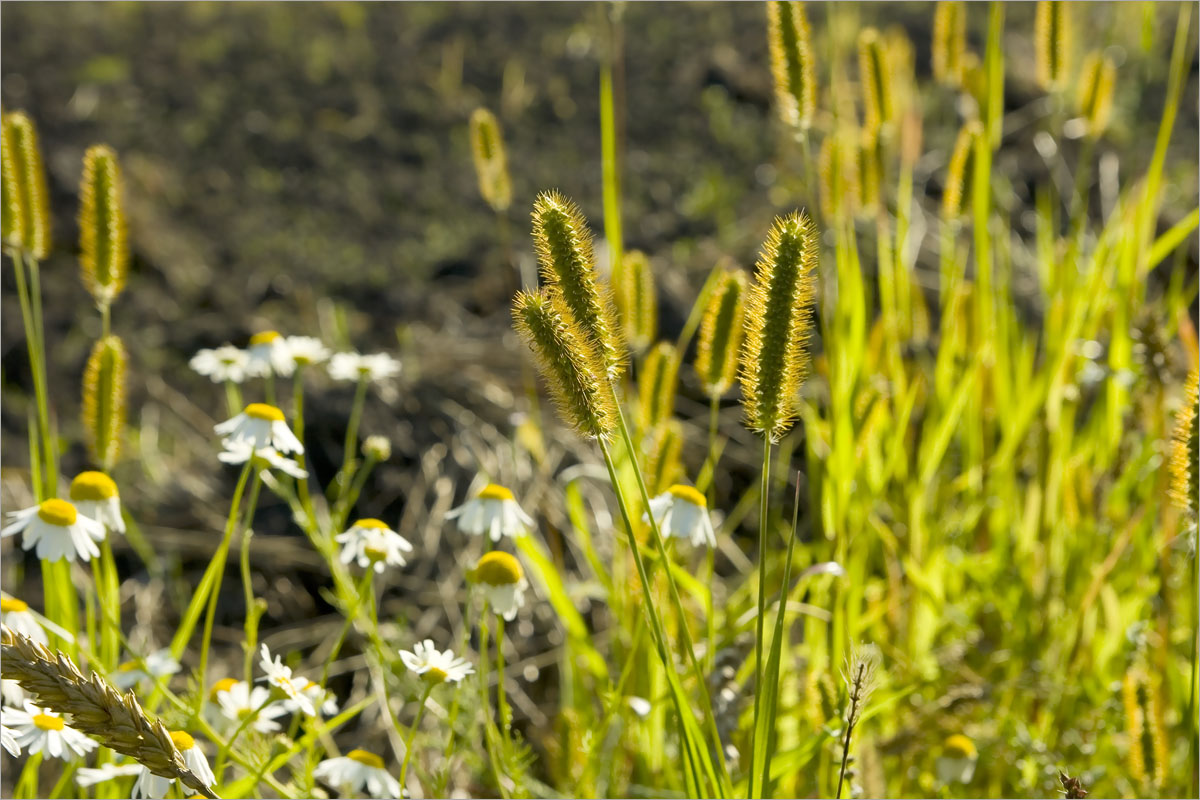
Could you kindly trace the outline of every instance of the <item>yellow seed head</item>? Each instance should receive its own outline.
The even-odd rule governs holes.
[[[639,381],[639,393],[641,421],[644,430],[650,430],[673,416],[679,361],[676,348],[667,342],[660,342],[647,354]]]
[[[650,262],[644,253],[635,250],[626,252],[621,262],[617,264],[612,279],[614,301],[625,339],[633,352],[641,353],[653,342],[657,332],[657,300],[653,274]]]
[[[94,471],[85,471],[74,478],[70,487],[70,500],[75,501],[104,501],[118,496],[118,488],[114,481],[107,475],[102,472]]]
[[[1166,724],[1162,679],[1147,679],[1146,720],[1150,742],[1150,750],[1154,762],[1153,782],[1156,789],[1162,789],[1165,785],[1170,764],[1170,752]]]
[[[937,3],[934,20],[932,46],[932,61],[933,73],[936,80],[947,85],[956,86],[961,85],[966,45],[966,15],[967,11],[965,2],[943,0]]]
[[[13,134],[8,115],[5,115],[0,123],[0,189],[0,238],[7,253],[23,247],[24,237],[24,220],[15,149],[16,138]]]
[[[746,329],[741,361],[741,377],[747,426],[776,441],[790,428],[796,413],[797,395],[808,368],[807,342],[812,326],[810,308],[815,298],[818,253],[817,230],[807,214],[800,212],[777,218],[764,244],[747,300]]]
[[[1036,10],[1034,35],[1037,73],[1039,83],[1043,89],[1050,91],[1062,88],[1068,76],[1071,41],[1071,23],[1068,4],[1060,0],[1039,0]]]
[[[604,363],[590,337],[572,316],[563,299],[542,291],[521,292],[514,298],[513,313],[516,328],[535,355],[540,369],[561,412],[580,434],[588,437],[605,438],[615,431],[616,416],[611,386],[605,374]]]
[[[892,67],[879,32],[873,28],[866,28],[860,32],[858,39],[859,71],[860,82],[863,96],[864,118],[864,129],[872,135],[876,135],[884,125],[889,124],[893,118]]]
[[[125,383],[127,360],[126,351],[119,337],[110,335],[96,342],[88,359],[83,378],[82,418],[87,436],[87,442],[94,461],[110,472],[118,456],[126,419],[125,396]]]
[[[880,207],[883,177],[883,151],[878,132],[873,132],[869,129],[863,129],[857,150],[858,162],[858,173],[860,177],[860,213],[868,216],[876,212]]]
[[[706,393],[713,397],[721,396],[731,387],[737,371],[737,361],[743,335],[747,276],[743,270],[728,270],[721,276],[709,298],[700,327],[695,368]]]
[[[787,125],[803,130],[811,127],[816,107],[815,61],[811,40],[811,33],[804,4],[793,0],[773,0],[767,3],[768,21],[768,39],[777,101],[780,117]]]
[[[1122,683],[1122,701],[1125,713],[1126,731],[1129,748],[1127,768],[1136,785],[1141,785],[1146,779],[1146,770],[1143,740],[1144,728],[1144,717],[1139,695],[1140,675],[1138,670],[1131,668],[1124,676]]]
[[[665,424],[659,427],[654,437],[653,445],[647,455],[646,472],[649,490],[652,495],[660,494],[673,484],[682,470],[680,459],[682,451],[683,437],[682,424],[676,419],[671,419]]]
[[[519,561],[509,553],[493,549],[481,557],[474,568],[468,573],[468,577],[472,582],[483,583],[493,586],[500,586],[518,584],[523,578],[523,570]]]
[[[359,749],[352,749],[347,755],[347,757],[369,767],[382,770],[384,767],[384,763],[380,757],[367,751]]]
[[[819,156],[820,193],[822,210],[826,220],[831,222],[844,220],[856,212],[858,207],[860,184],[858,167],[857,143],[850,130],[840,130],[829,134],[824,138]]]
[[[620,333],[615,323],[615,313],[609,293],[598,281],[594,261],[591,234],[581,213],[575,204],[556,191],[540,193],[535,203],[533,213],[533,233],[540,262],[542,275],[548,289],[562,298],[566,310],[588,337],[609,377],[616,377],[622,371],[624,354],[619,342]]]
[[[12,597],[2,596],[0,599],[0,612],[6,613],[13,612],[21,613],[28,610],[28,604],[23,601]]]
[[[1175,423],[1172,433],[1169,462],[1169,497],[1175,505],[1186,512],[1195,512],[1200,506],[1198,502],[1198,478],[1197,471],[1200,466],[1200,433],[1197,429],[1197,418],[1200,413],[1200,389],[1200,373],[1194,368],[1189,374],[1185,384],[1183,404],[1176,413]]]
[[[481,499],[488,499],[502,501],[514,501],[514,494],[506,487],[493,483],[489,483],[484,488],[479,491],[477,497]]]
[[[884,47],[889,67],[891,93],[892,97],[891,107],[894,120],[899,121],[908,113],[913,98],[915,79],[915,56],[913,44],[902,26],[893,25],[886,30],[883,36]]]
[[[24,112],[15,112],[4,116],[5,134],[3,144],[6,149],[10,149],[13,162],[17,199],[13,205],[19,207],[21,218],[19,228],[22,248],[36,259],[41,260],[47,256],[51,247],[51,229],[47,183],[36,130],[30,118]],[[13,231],[18,229],[14,224]]]
[[[497,212],[504,212],[510,205],[512,192],[505,147],[498,119],[486,108],[477,108],[470,118],[470,136],[480,192],[487,203]]]
[[[1100,136],[1107,126],[1111,112],[1116,72],[1116,65],[1099,51],[1094,51],[1087,56],[1083,64],[1079,81],[1078,112],[1087,122],[1088,135],[1094,138]]]
[[[972,120],[962,127],[958,135],[947,168],[947,176],[942,201],[943,219],[948,222],[958,221],[963,212],[963,200],[971,171],[970,166],[976,140],[983,135],[983,129],[978,121]]]
[[[125,219],[122,202],[122,181],[120,168],[115,152],[105,145],[97,145],[88,149],[84,157],[83,175],[80,187],[81,202],[79,215],[80,237],[80,261],[84,283],[98,305],[109,305],[125,286],[129,257]]]

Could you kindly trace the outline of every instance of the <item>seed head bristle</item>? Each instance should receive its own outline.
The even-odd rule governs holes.
[[[24,219],[15,151],[15,141],[8,115],[4,115],[0,124],[0,135],[2,142],[0,149],[0,237],[6,252],[21,249],[24,241]]]
[[[822,213],[828,222],[843,221],[858,211],[860,184],[857,145],[853,130],[843,129],[829,134],[824,138],[818,159]]]
[[[659,495],[676,482],[681,472],[681,465],[680,461],[683,443],[682,424],[676,419],[671,419],[658,428],[654,436],[653,443],[647,455],[645,470],[650,494]]]
[[[660,342],[648,352],[638,380],[641,417],[642,426],[646,430],[651,430],[670,418],[673,414],[679,362],[678,354],[674,346],[666,342]]]
[[[122,202],[122,181],[120,167],[115,152],[106,145],[97,145],[88,149],[84,157],[84,166],[80,189],[81,202],[79,214],[80,238],[80,262],[84,283],[98,305],[109,305],[125,286],[129,258],[125,217]]]
[[[860,177],[860,212],[868,216],[875,213],[880,208],[883,177],[883,151],[878,131],[873,132],[869,129],[863,129],[856,152],[858,157],[858,173]]]
[[[817,231],[807,214],[800,212],[777,218],[764,244],[747,300],[745,333],[740,370],[747,426],[776,442],[790,426],[795,417],[798,392],[808,370],[807,342],[811,332],[811,306],[815,298],[816,270],[818,255]]]
[[[1197,419],[1200,414],[1200,386],[1200,373],[1194,368],[1189,374],[1185,383],[1183,404],[1176,413],[1170,449],[1169,466],[1170,477],[1169,494],[1171,501],[1179,508],[1186,512],[1195,512],[1200,509],[1198,497],[1200,478],[1196,472],[1200,467],[1200,432],[1197,428]]]
[[[542,290],[533,292],[519,292],[514,299],[513,315],[516,328],[535,355],[540,369],[561,412],[580,434],[588,437],[605,438],[614,432],[616,425],[616,413],[610,384],[604,373],[604,367],[593,342],[573,317],[561,298]]]
[[[962,82],[964,62],[964,55],[966,51],[966,3],[956,0],[943,0],[936,5],[933,28],[932,47],[932,65],[934,78],[941,83],[958,87]]]
[[[1132,666],[1125,674],[1122,681],[1122,702],[1124,709],[1128,747],[1127,768],[1130,776],[1138,787],[1146,780],[1146,769],[1143,739],[1145,728],[1145,720],[1139,693],[1142,681],[1140,669]]]
[[[956,222],[963,214],[963,201],[971,172],[970,166],[976,141],[983,133],[983,129],[979,121],[973,120],[963,126],[958,134],[948,163],[946,181],[942,201],[943,219],[948,222]]]
[[[1071,41],[1071,22],[1067,4],[1061,0],[1039,0],[1036,8],[1034,37],[1035,41],[1036,66],[1038,81],[1044,90],[1051,91],[1062,88],[1068,76]]]
[[[89,449],[95,462],[103,466],[106,472],[110,471],[119,454],[126,417],[125,399],[126,351],[119,337],[112,335],[96,341],[86,365],[82,385],[82,417]]]
[[[882,38],[876,29],[868,27],[860,32],[858,39],[859,73],[864,109],[864,130],[873,135],[877,135],[883,127],[893,120],[892,68]]]
[[[49,197],[45,173],[36,130],[31,119],[24,112],[14,112],[4,116],[6,135],[3,143],[6,149],[10,149],[14,164],[15,186],[18,198],[15,205],[19,206],[21,217],[21,247],[38,260],[44,260],[51,248],[51,227],[49,209]]]
[[[811,33],[804,4],[795,0],[773,0],[767,3],[768,23],[768,37],[772,69],[780,117],[788,125],[804,131],[811,127],[816,110],[816,87],[814,53],[811,41]]]
[[[748,280],[744,270],[726,270],[721,276],[708,300],[700,327],[695,368],[705,392],[714,398],[722,395],[731,387],[736,375],[738,358],[744,331],[745,297]]]
[[[891,107],[894,120],[898,122],[906,116],[913,101],[915,80],[915,55],[912,41],[901,26],[893,25],[886,30],[883,36],[884,47],[890,71],[890,85],[892,98]]]
[[[507,210],[511,202],[512,189],[503,137],[498,120],[492,112],[482,107],[473,112],[470,121],[470,135],[476,171],[481,195],[495,211],[500,212]]]
[[[1116,65],[1100,51],[1094,51],[1086,57],[1081,68],[1079,83],[1078,110],[1080,115],[1087,123],[1088,135],[1094,138],[1099,137],[1107,126],[1111,112],[1116,73]]]
[[[616,265],[612,280],[613,293],[617,314],[624,333],[624,338],[633,353],[640,353],[646,350],[654,340],[657,333],[657,299],[652,267],[648,258],[641,251],[633,250],[625,253],[621,261]]]
[[[622,372],[624,352],[620,342],[620,333],[615,323],[615,313],[609,291],[599,283],[594,262],[591,234],[581,213],[574,203],[556,191],[546,191],[537,196],[532,216],[534,237],[543,279],[550,290],[561,297],[568,313],[585,332],[595,348],[608,376],[613,379]]]

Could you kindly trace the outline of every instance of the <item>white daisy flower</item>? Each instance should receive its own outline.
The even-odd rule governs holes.
[[[140,775],[144,768],[140,763],[125,763],[123,764],[106,764],[96,768],[80,767],[76,773],[76,781],[80,787],[89,787],[100,783],[125,777]]]
[[[181,668],[180,663],[172,657],[169,649],[164,648],[149,654],[142,661],[146,664],[144,668],[135,660],[125,662],[118,666],[117,670],[108,676],[111,683],[118,688],[124,690],[132,688],[142,682],[152,682],[157,678],[163,678],[179,672]]]
[[[385,353],[365,355],[351,352],[333,354],[327,369],[332,379],[343,381],[357,381],[364,378],[372,382],[385,380],[399,374],[402,365],[399,361]]]
[[[282,454],[305,452],[303,446],[287,425],[283,412],[277,407],[262,403],[250,403],[241,414],[215,426],[214,431],[223,437],[222,444],[228,449],[232,449],[232,443],[247,442],[257,451],[266,448],[271,448]]]
[[[316,709],[310,696],[305,693],[309,683],[307,679],[294,678],[291,669],[283,664],[281,658],[277,655],[273,659],[267,646],[264,642],[261,647],[261,659],[260,666],[266,674],[266,678],[270,684],[280,690],[287,699],[297,709],[310,716],[316,716]]]
[[[523,573],[522,567],[518,559],[508,553],[496,550],[487,553],[481,557],[474,569],[470,570],[467,576],[469,580],[481,586],[489,604],[494,612],[509,621],[514,619],[519,608],[524,606],[524,593],[529,585]]]
[[[240,724],[248,716],[255,713],[255,719],[251,726],[260,733],[268,734],[280,730],[281,726],[275,719],[288,713],[283,704],[270,702],[271,693],[269,689],[263,686],[253,687],[243,681],[235,681],[214,690],[215,697],[222,713],[226,718],[236,724]]]
[[[403,798],[399,781],[386,771],[382,759],[373,753],[358,749],[354,749],[345,756],[323,760],[315,769],[313,773],[314,777],[338,789],[342,795],[358,794],[364,787],[372,798]]]
[[[515,537],[526,534],[535,522],[520,508],[510,490],[500,485],[489,483],[471,500],[445,514],[446,519],[458,519],[459,530],[472,535],[488,534],[493,542],[499,541],[503,536]]]
[[[715,533],[708,513],[706,497],[692,486],[677,484],[670,487],[667,491],[650,501],[650,508],[663,536],[690,539],[693,545],[716,545]],[[648,517],[644,515],[643,519],[648,521]]]
[[[18,681],[9,679],[0,679],[0,697],[2,697],[4,703],[16,707],[21,707],[29,696],[21,686]]]
[[[46,632],[48,626],[53,633],[66,632],[30,609],[26,602],[5,594],[0,596],[0,623],[36,642],[49,647],[49,638]],[[15,684],[15,681],[4,681],[4,685]],[[4,695],[5,700],[9,700],[8,689]],[[16,704],[23,702],[23,697]]]
[[[212,786],[215,780],[214,774],[206,758],[191,735],[181,729],[169,733],[172,741],[183,756],[185,764],[196,776],[208,786]],[[133,798],[149,798],[153,800],[163,800],[176,779],[157,776],[144,766],[140,768],[139,776],[133,787],[131,794]]]
[[[306,470],[302,469],[295,460],[281,455],[273,447],[265,447],[255,450],[252,444],[246,441],[234,441],[226,440],[224,443],[225,449],[217,458],[224,463],[234,465],[244,464],[253,455],[266,469],[276,469],[298,480],[306,478],[308,474]]]
[[[105,529],[103,524],[78,512],[73,503],[53,497],[38,505],[10,514],[10,524],[0,531],[0,537],[7,537],[23,531],[22,548],[27,551],[36,548],[37,558],[55,561],[65,558],[73,561],[77,556],[85,561],[100,554],[96,542],[103,540],[105,536]]]
[[[246,367],[246,375],[253,377],[263,377],[274,374],[284,377],[290,376],[294,372],[295,364],[287,340],[276,331],[269,330],[256,333],[251,337],[247,351],[248,359]]]
[[[11,728],[21,749],[31,755],[43,752],[46,756],[68,760],[75,756],[83,756],[98,746],[97,742],[86,735],[66,725],[61,715],[49,709],[42,708],[26,700],[23,709],[4,707],[0,712],[4,726]]]
[[[191,369],[201,375],[209,377],[215,384],[228,381],[241,384],[247,376],[246,368],[249,361],[249,355],[243,350],[228,344],[215,349],[203,349],[197,352],[189,362]]]
[[[342,544],[341,560],[344,565],[356,560],[359,567],[364,568],[372,566],[377,573],[382,573],[386,565],[400,567],[406,564],[403,553],[412,551],[413,547],[405,538],[390,529],[387,524],[377,519],[368,518],[358,520],[346,531],[336,536],[335,541]]]
[[[301,676],[296,676],[294,680],[298,688],[309,700],[318,713],[313,716],[332,716],[338,714],[339,706],[336,697],[332,692],[322,689],[319,684]],[[284,708],[291,713],[301,709],[298,703],[286,699],[283,703]]]
[[[21,749],[16,737],[16,732],[5,726],[0,726],[0,744],[12,757],[19,757],[21,754]]]
[[[308,336],[288,336],[285,341],[293,362],[296,367],[314,365],[322,363],[329,359],[330,351],[319,338]]]
[[[85,471],[76,476],[71,483],[69,493],[70,499],[80,514],[100,522],[110,530],[119,533],[125,533],[125,524],[122,517],[120,501],[117,486],[109,476],[99,471]]]
[[[456,683],[474,672],[473,666],[464,659],[455,655],[452,650],[438,651],[430,638],[415,644],[411,652],[402,650],[398,652],[406,667],[432,683],[452,682]]]

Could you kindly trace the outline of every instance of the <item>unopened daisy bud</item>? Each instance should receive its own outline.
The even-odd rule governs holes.
[[[609,377],[614,377],[621,372],[623,353],[619,345],[619,331],[615,324],[615,313],[606,289],[599,283],[594,262],[591,234],[583,217],[577,206],[557,191],[542,192],[535,202],[533,214],[533,232],[544,281],[550,289],[561,297],[569,314],[586,334]]]
[[[379,462],[387,461],[391,456],[391,442],[386,436],[378,435],[367,436],[362,445],[362,454],[367,458]]]
[[[1036,10],[1034,38],[1038,82],[1045,90],[1049,91],[1061,88],[1067,79],[1071,41],[1071,25],[1067,4],[1061,0],[1039,0]]]
[[[700,327],[695,368],[705,392],[714,398],[722,395],[730,388],[736,375],[737,361],[743,334],[744,312],[747,281],[746,273],[741,270],[728,270],[721,276],[709,298]]]
[[[485,554],[467,574],[468,580],[482,587],[489,605],[495,613],[510,621],[515,618],[517,612],[524,604],[524,593],[528,586],[521,563],[512,555],[499,550],[494,550]]]
[[[671,419],[659,427],[655,435],[652,446],[647,454],[645,471],[650,494],[657,495],[674,483],[682,471],[681,458],[683,442],[683,432],[681,423],[676,419]]]
[[[24,112],[15,112],[4,116],[4,123],[7,130],[4,147],[11,147],[21,219],[21,247],[36,259],[41,260],[47,256],[51,247],[51,227],[49,211],[49,197],[44,168],[35,127],[29,117]]]
[[[539,367],[561,412],[580,434],[588,437],[605,438],[615,431],[616,417],[611,388],[605,375],[603,362],[585,331],[573,318],[561,298],[551,298],[544,290],[536,292],[519,292],[514,300],[513,313],[516,328],[536,356]]]
[[[966,3],[955,0],[943,0],[937,3],[934,18],[932,45],[932,63],[934,79],[942,83],[956,87],[961,83],[966,49]]]
[[[790,126],[804,130],[811,126],[816,106],[815,62],[811,40],[811,32],[803,3],[792,0],[767,2],[768,22],[768,38],[777,102],[781,119]]]
[[[477,108],[470,118],[470,136],[480,192],[487,203],[497,212],[504,212],[511,204],[511,183],[504,144],[499,124],[495,116],[486,108]]]
[[[799,389],[808,369],[807,341],[811,331],[810,307],[815,298],[815,273],[818,257],[817,230],[806,213],[800,212],[777,218],[764,244],[756,269],[755,279],[748,292],[745,337],[742,350],[741,375],[747,426],[776,442],[793,423]]]
[[[1093,138],[1101,136],[1107,126],[1111,111],[1116,72],[1116,65],[1099,51],[1094,51],[1087,56],[1082,67],[1079,83],[1079,114],[1087,123],[1088,135]]]
[[[963,200],[971,171],[970,166],[977,138],[983,135],[983,129],[978,121],[972,120],[962,127],[958,135],[948,163],[946,181],[942,201],[942,213],[944,221],[953,222],[959,219],[963,211]]]
[[[877,134],[882,127],[893,120],[893,100],[891,82],[891,66],[881,37],[875,28],[864,28],[858,36],[859,74],[863,98],[864,116],[864,129],[871,134]]]
[[[21,248],[24,240],[24,224],[15,150],[15,142],[8,116],[5,115],[0,126],[0,137],[3,141],[0,145],[0,235],[6,252]]]
[[[94,461],[109,471],[119,455],[121,440],[126,420],[125,395],[125,380],[127,361],[126,351],[119,337],[111,335],[96,341],[87,362],[83,378],[82,415],[88,446]]]
[[[624,337],[633,352],[638,353],[643,351],[653,342],[657,332],[657,300],[653,274],[649,260],[643,252],[634,250],[625,253],[621,262],[617,265],[612,277],[613,292],[618,316],[624,332]]]
[[[642,427],[648,431],[673,416],[679,361],[675,346],[666,342],[660,342],[647,355],[639,380],[639,392]]]
[[[80,260],[84,283],[98,305],[105,306],[111,303],[125,285],[129,258],[125,218],[122,205],[122,182],[120,169],[115,152],[105,145],[97,145],[88,149],[84,157],[83,175],[80,187],[81,206],[78,219],[80,230]]]
[[[1200,464],[1200,435],[1197,430],[1197,417],[1199,413],[1200,391],[1198,387],[1200,375],[1194,368],[1188,376],[1185,386],[1183,404],[1177,412],[1172,433],[1169,463],[1170,478],[1169,495],[1173,503],[1182,510],[1194,512],[1200,507],[1197,496],[1198,488],[1197,468]]]

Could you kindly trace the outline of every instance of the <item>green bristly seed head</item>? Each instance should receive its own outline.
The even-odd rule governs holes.
[[[613,293],[618,316],[624,332],[624,337],[633,353],[641,353],[653,342],[657,333],[657,299],[653,273],[649,260],[642,251],[633,250],[625,253],[623,259],[617,264],[612,279]]]
[[[738,357],[742,341],[747,280],[746,273],[741,270],[730,270],[723,273],[709,298],[700,327],[695,368],[706,393],[713,397],[720,397],[731,387],[736,375]]]
[[[639,394],[642,426],[646,430],[651,430],[670,418],[673,414],[679,362],[676,347],[666,342],[660,342],[648,353],[639,378]]]
[[[127,356],[121,340],[115,336],[109,336],[96,342],[87,361],[83,379],[82,414],[89,449],[95,462],[109,472],[118,457],[126,417],[125,400],[125,379]]]
[[[6,252],[18,250],[22,247],[24,239],[24,224],[19,183],[19,178],[15,156],[15,138],[6,114],[0,126],[0,135],[2,142],[0,149],[0,237]]]
[[[541,371],[561,412],[580,434],[588,437],[607,438],[616,428],[616,416],[611,386],[604,372],[603,364],[586,332],[577,324],[562,300],[542,290],[535,292],[521,292],[516,295],[513,305],[515,327],[534,353]]]
[[[864,117],[864,129],[872,135],[878,134],[881,128],[893,120],[891,78],[891,66],[881,37],[875,28],[867,28],[861,31],[858,40],[859,64],[859,74],[863,97]]]
[[[741,363],[741,379],[748,427],[776,441],[789,429],[795,417],[798,392],[808,370],[807,341],[812,327],[810,309],[815,297],[815,273],[818,257],[817,230],[806,213],[801,212],[777,218],[764,244],[747,300],[745,334]]]
[[[826,220],[831,222],[844,220],[857,211],[859,198],[860,184],[858,168],[859,154],[853,131],[849,129],[843,129],[827,134],[823,141],[818,159],[821,206]]]
[[[856,151],[858,158],[858,170],[861,196],[860,201],[860,211],[868,216],[876,212],[881,201],[883,174],[883,152],[878,132],[874,133],[865,128],[861,133],[859,146]]]
[[[508,169],[506,152],[500,127],[497,118],[486,108],[477,108],[470,118],[470,136],[480,192],[487,203],[498,213],[507,210],[511,202],[511,182]]]
[[[1200,412],[1200,375],[1194,368],[1188,376],[1184,389],[1183,405],[1177,410],[1172,436],[1169,461],[1170,480],[1169,485],[1169,497],[1175,505],[1186,512],[1195,513],[1200,507],[1200,501],[1197,496],[1198,482],[1197,468],[1200,464],[1200,434],[1198,430],[1197,419]]]
[[[80,237],[80,261],[84,283],[98,305],[103,306],[110,304],[125,286],[129,258],[125,220],[122,204],[122,184],[120,168],[114,150],[104,145],[97,145],[88,149],[84,157],[83,175],[80,189],[81,203],[79,215]]]
[[[36,130],[28,116],[22,112],[15,112],[4,116],[5,137],[3,142],[5,149],[11,149],[17,199],[14,204],[20,211],[21,221],[19,226],[13,226],[14,233],[19,230],[21,237],[20,247],[38,260],[43,260],[49,253],[51,246],[51,235],[48,190]]]
[[[803,130],[811,127],[816,107],[816,91],[815,68],[810,28],[803,3],[791,0],[767,2],[768,22],[768,39],[777,101],[781,119],[790,126]]]
[[[550,290],[561,297],[568,313],[586,334],[599,356],[608,377],[613,378],[621,373],[623,366],[623,353],[611,300],[606,289],[599,282],[594,262],[591,235],[583,216],[575,204],[554,190],[540,194],[536,199],[533,212],[533,233],[544,280]]]
[[[984,134],[979,121],[972,120],[962,127],[958,135],[947,168],[947,174],[942,203],[943,207],[942,211],[943,219],[948,222],[956,222],[963,214],[963,200],[972,170],[970,166],[976,139]]]
[[[935,79],[944,84],[952,86],[959,86],[962,80],[966,47],[966,3],[955,0],[950,1],[944,0],[937,3],[934,19],[932,46],[932,66]]]
[[[657,429],[651,450],[647,455],[646,474],[649,492],[653,495],[660,494],[673,484],[681,471],[680,459],[682,451],[683,439],[682,424],[676,419],[671,419]]]
[[[1078,111],[1087,123],[1088,135],[1095,138],[1102,134],[1107,126],[1111,112],[1116,73],[1116,65],[1099,51],[1094,51],[1087,56],[1082,66],[1079,82]]]
[[[1071,26],[1067,4],[1059,0],[1039,0],[1036,10],[1034,35],[1037,73],[1039,83],[1043,89],[1050,91],[1062,88],[1067,80],[1071,42]]]

